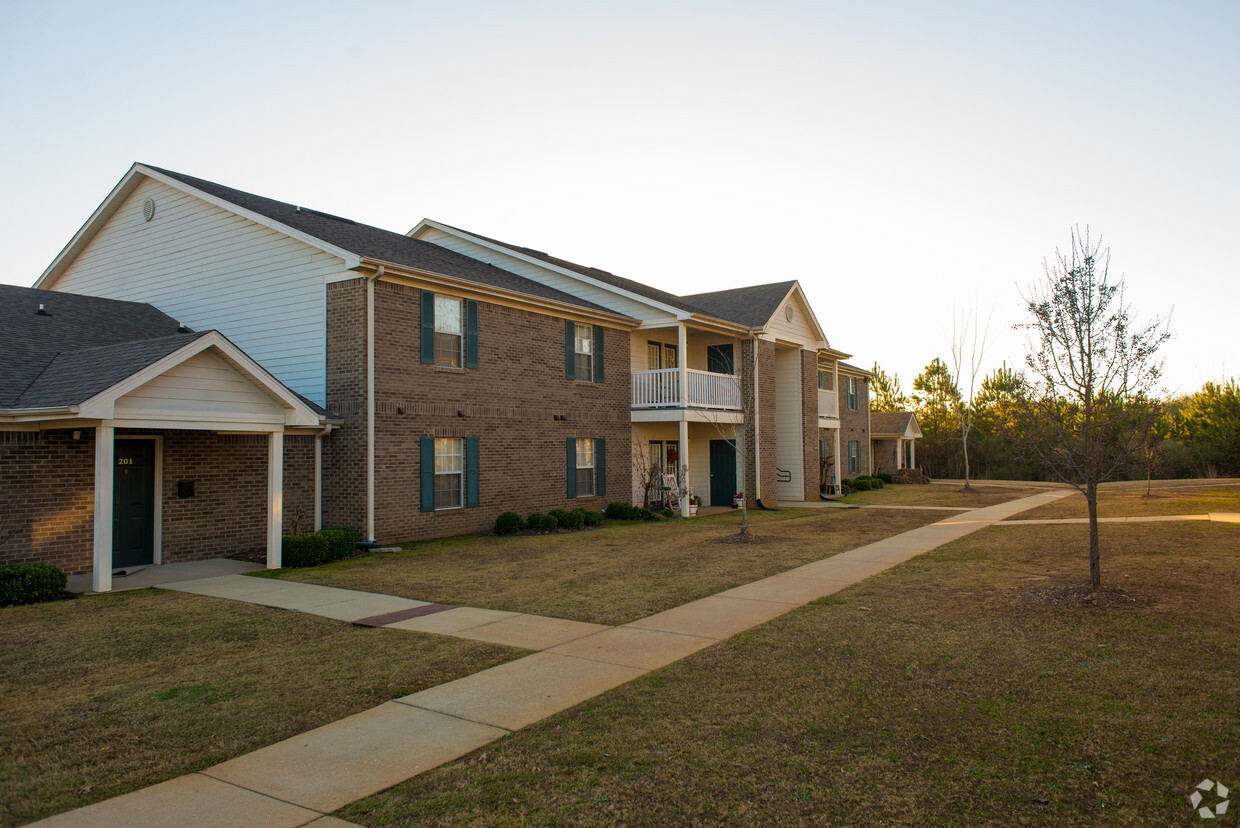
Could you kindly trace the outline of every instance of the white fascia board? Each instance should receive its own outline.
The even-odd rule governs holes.
[[[115,400],[144,385],[189,358],[209,349],[215,349],[222,358],[285,410],[285,424],[308,427],[319,424],[319,416],[256,362],[217,331],[209,331],[176,351],[162,358],[98,394],[80,405],[80,415],[85,418],[113,420]]]
[[[424,219],[405,235],[415,237],[422,229],[431,228],[461,238],[499,253],[513,257],[540,268],[580,281],[641,304],[656,308],[672,315],[679,319],[688,319],[692,314],[680,308],[675,307],[590,277],[577,271],[555,265],[540,259],[523,254],[515,249],[493,243],[460,230],[439,223],[429,219]]]
[[[359,255],[327,243],[315,237],[211,195],[141,164],[135,163],[57,256],[34,284],[34,288],[51,289],[60,275],[124,201],[140,185],[142,178],[150,178],[227,211],[342,259],[346,270],[356,269],[362,259]]]

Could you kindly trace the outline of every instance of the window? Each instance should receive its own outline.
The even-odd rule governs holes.
[[[859,407],[859,391],[861,379],[854,377],[847,377],[847,407],[856,411]]]
[[[851,440],[848,443],[848,465],[850,473],[860,472],[859,441]]]
[[[581,380],[589,381],[594,375],[594,327],[590,325],[575,324],[574,342],[575,378]]]
[[[434,443],[434,506],[435,510],[459,508],[463,505],[464,476],[464,442],[462,438],[435,438]]]
[[[829,390],[831,383],[831,372],[820,369],[818,372],[818,388],[824,390]]]
[[[648,360],[648,370],[657,370],[662,368],[662,344],[657,342],[648,342],[647,348]]]
[[[463,367],[463,347],[462,304],[460,300],[436,296],[434,302],[434,346],[435,364],[440,366]]]
[[[591,496],[595,495],[595,474],[594,439],[576,439],[576,493],[578,497]]]

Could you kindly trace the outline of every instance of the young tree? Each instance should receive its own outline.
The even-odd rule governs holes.
[[[1057,477],[1085,495],[1089,517],[1090,584],[1096,588],[1101,584],[1097,520],[1097,487],[1131,463],[1148,439],[1158,415],[1158,385],[1163,368],[1157,353],[1170,335],[1165,322],[1157,318],[1147,324],[1137,323],[1126,300],[1123,277],[1113,282],[1109,278],[1110,252],[1077,228],[1072,233],[1069,253],[1056,252],[1053,263],[1044,261],[1044,277],[1021,294],[1031,321],[1015,326],[1027,330],[1029,349],[1019,397],[1019,433],[1025,448]]]
[[[976,308],[971,312],[967,309],[958,316],[953,312],[953,331],[951,345],[951,352],[953,367],[953,377],[958,390],[952,402],[952,408],[961,436],[965,491],[970,489],[970,470],[968,452],[968,439],[973,424],[974,394],[985,350],[990,319],[989,315],[979,334],[979,319]]]
[[[872,410],[885,412],[906,410],[910,404],[909,399],[901,392],[898,374],[887,375],[875,361],[873,368],[874,376],[870,383],[871,403]]]

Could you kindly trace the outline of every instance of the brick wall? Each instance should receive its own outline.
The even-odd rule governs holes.
[[[36,432],[0,432],[0,563],[40,563],[53,565],[72,573],[91,567],[94,507],[94,429],[81,429],[75,441],[72,430]]]
[[[745,425],[746,477],[744,484],[746,498],[751,507],[755,507],[758,491],[755,480],[761,480],[761,498],[765,506],[772,507],[778,505],[776,449],[775,390],[775,347],[773,342],[758,341],[757,348],[758,397],[756,407],[753,400],[754,340],[742,340],[740,350],[741,385],[747,411],[747,421]],[[755,423],[758,427],[757,444],[760,450],[760,468],[754,461]]]
[[[261,435],[220,435],[207,431],[161,431],[117,429],[115,436],[118,441],[135,434],[163,436],[163,475],[158,484],[162,499],[162,562],[173,563],[242,554],[264,555],[266,544],[267,436]],[[31,433],[0,432],[0,563],[48,563],[71,573],[89,571],[93,565],[94,482],[94,429],[84,428],[75,441],[72,430]],[[306,512],[305,530],[313,528],[313,437],[293,436],[285,437],[285,531],[290,531],[298,508]],[[194,496],[178,497],[177,481],[194,481]]]
[[[840,477],[844,476],[842,473],[846,467],[846,457],[843,458],[844,466],[838,466],[842,459],[835,456],[835,429],[822,428],[818,429],[817,438],[825,443],[825,455],[831,460],[833,465],[829,466],[825,478],[828,483],[833,480],[834,471],[838,468],[841,472]],[[841,452],[845,452],[845,446],[841,445]]]
[[[323,522],[325,526],[350,526],[363,533],[365,526],[366,494],[366,288],[363,278],[328,284],[326,291],[326,360],[326,408],[344,417],[344,423],[324,439],[322,451],[323,499]]]
[[[841,425],[840,429],[841,453],[841,479],[845,479],[868,474],[870,457],[868,386],[868,380],[860,377],[860,388],[858,398],[858,408],[854,410],[847,407],[847,383],[845,377],[841,375],[839,404]],[[860,472],[848,472],[848,454],[847,443],[852,440],[859,441]]]
[[[612,500],[628,501],[631,496],[631,429],[629,419],[630,338],[627,331],[608,330],[604,338],[604,383],[569,381],[565,376],[564,319],[479,301],[478,369],[450,369],[420,362],[420,290],[383,280],[376,284],[376,537],[386,543],[492,529],[497,514],[510,510],[523,514],[557,508],[602,508]],[[476,437],[479,441],[479,507],[433,512],[421,512],[420,442],[423,437]],[[332,449],[336,457],[358,456],[360,504],[357,528],[364,527],[365,479],[365,430],[351,424],[365,422],[364,338],[350,337],[351,347],[361,351],[360,383],[354,383],[354,372],[329,364],[329,408],[360,411],[346,427],[326,440],[345,444]],[[568,436],[606,439],[607,494],[567,500],[565,445]],[[358,364],[358,356],[345,348],[343,339],[331,346],[329,321],[329,355],[339,355],[346,366]],[[337,303],[351,310],[354,299],[348,290],[329,293],[329,320]],[[345,475],[346,497],[331,492],[333,503],[351,504],[355,476]],[[335,468],[323,484],[329,492],[338,486]],[[364,292],[360,323],[364,326]]]
[[[817,501],[820,491],[820,468],[818,434],[818,396],[817,351],[801,350],[802,399],[804,462],[804,501]]]

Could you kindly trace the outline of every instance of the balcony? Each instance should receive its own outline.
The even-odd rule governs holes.
[[[703,409],[727,411],[742,411],[739,377],[733,375],[689,369],[687,396],[680,387],[680,370],[676,368],[632,372],[632,409],[682,408]]]
[[[830,390],[818,389],[818,415],[820,420],[829,419],[838,421],[839,417],[838,400],[838,393]]]

